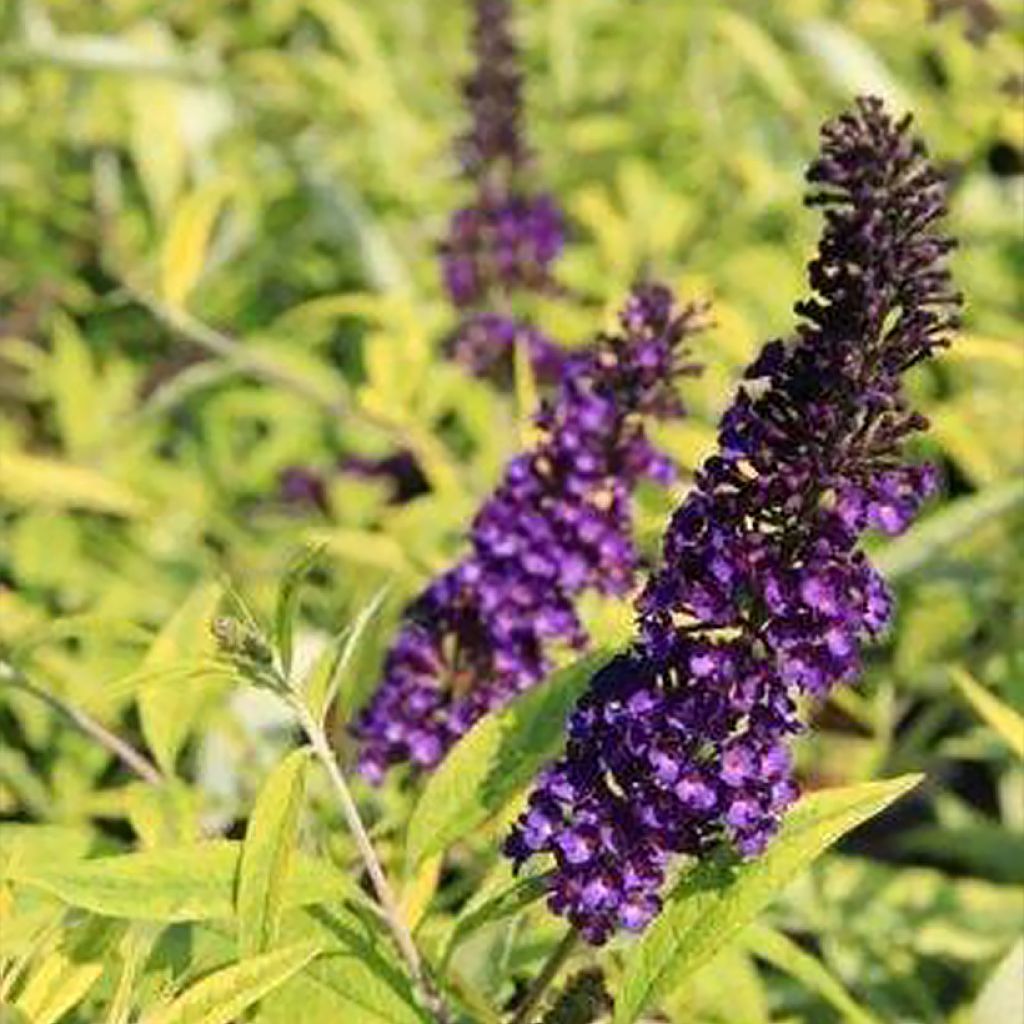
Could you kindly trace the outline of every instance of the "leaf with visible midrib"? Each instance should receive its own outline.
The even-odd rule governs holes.
[[[242,844],[232,841],[214,841],[182,847],[166,848],[63,864],[18,864],[10,867],[10,880],[43,889],[70,905],[111,917],[172,922],[232,917],[235,909],[235,892]],[[287,906],[309,905],[347,898],[361,899],[361,893],[352,880],[325,861],[298,856],[281,897]]]
[[[530,780],[540,767],[555,756],[563,740],[565,717],[593,674],[611,657],[609,652],[603,650],[591,653],[553,675],[497,713],[485,717],[459,741],[430,778],[410,820],[406,852],[410,865],[416,867],[425,857],[437,853],[502,809]]]
[[[301,809],[309,751],[304,748],[293,752],[278,765],[267,779],[256,801],[247,827],[240,858],[237,906],[240,954],[245,957],[271,949],[276,939],[284,906],[284,897],[296,851],[298,818]]]
[[[778,836],[760,857],[735,865],[711,860],[696,866],[682,878],[660,914],[629,954],[616,1002],[614,1024],[627,1024],[727,945],[778,894],[789,880],[844,834],[876,814],[918,783],[922,776],[910,775],[890,780],[819,792],[804,798],[788,816]]]
[[[318,946],[311,943],[300,943],[284,949],[249,958],[215,972],[192,985],[171,1003],[146,1016],[142,1024],[230,1024],[247,1008],[304,968],[319,952]]]

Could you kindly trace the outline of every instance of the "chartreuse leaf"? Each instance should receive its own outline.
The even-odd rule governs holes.
[[[777,838],[760,857],[740,864],[711,859],[687,871],[667,900],[665,908],[628,955],[616,1002],[615,1024],[627,1024],[703,965],[737,936],[798,872],[844,834],[876,814],[918,783],[920,776],[910,776],[819,792],[804,799],[788,816]]]
[[[160,255],[161,290],[164,300],[173,306],[183,306],[198,281],[204,268],[211,234],[220,209],[226,197],[226,191],[223,182],[214,182],[197,189],[176,202]]]
[[[843,985],[828,969],[823,963],[781,932],[765,925],[753,924],[743,935],[742,944],[756,957],[763,960],[802,983],[807,989],[819,995],[836,1009],[850,1024],[881,1024],[875,1016],[859,1006]]]
[[[108,1005],[104,1024],[128,1024],[136,992],[136,988],[147,959],[151,952],[160,927],[147,923],[138,923],[131,926],[122,941],[120,948],[120,968],[115,989]]]
[[[138,701],[142,728],[148,744],[163,771],[173,776],[177,756],[201,707],[209,698],[209,688],[194,682],[190,685],[144,687]],[[213,653],[213,640],[209,624],[221,597],[220,588],[213,584],[203,584],[194,591],[156,636],[145,657],[142,668],[145,672],[157,672],[173,668],[184,659]]]
[[[95,442],[99,425],[95,407],[97,390],[96,370],[89,347],[71,318],[60,312],[55,316],[52,334],[53,351],[50,373],[55,415],[64,449],[71,457],[79,457]]]
[[[955,666],[950,669],[955,684],[977,713],[993,731],[997,733],[1018,756],[1024,757],[1024,718],[1010,706],[999,700],[974,679],[963,667]]]
[[[349,625],[324,651],[314,664],[305,682],[305,703],[315,721],[322,725],[369,626],[374,620],[382,607],[389,588],[384,586],[366,605]]]
[[[323,545],[314,545],[303,551],[292,563],[286,571],[279,587],[274,614],[273,638],[279,653],[285,678],[290,675],[292,663],[293,651],[294,622],[302,585],[308,574],[322,554]]]
[[[235,894],[242,848],[238,842],[222,840],[68,863],[20,862],[10,865],[6,874],[12,881],[42,889],[70,905],[107,916],[168,922],[228,918],[235,912]],[[297,856],[280,898],[286,906],[301,906],[359,897],[359,891],[349,878],[326,861]]]
[[[518,698],[499,713],[484,717],[452,750],[430,778],[414,810],[408,830],[407,857],[411,866],[442,850],[503,808],[530,780],[541,766],[555,755],[563,738],[565,717],[591,677],[611,656],[601,649],[582,658]]]
[[[108,921],[90,920],[81,929],[65,931],[56,946],[40,958],[25,984],[16,1002],[17,1008],[34,1024],[54,1024],[80,1003],[103,974],[106,956],[112,943],[118,936],[120,926]]]
[[[306,967],[320,952],[315,943],[302,942],[283,949],[244,959],[238,963],[215,972],[192,985],[171,1003],[146,1016],[141,1024],[231,1024],[249,1007]]]
[[[142,498],[127,487],[94,469],[51,458],[5,451],[0,453],[0,498],[18,506],[49,509],[72,509],[125,517],[138,517],[146,511],[146,505]]]
[[[298,819],[302,804],[309,753],[306,747],[293,752],[275,767],[258,796],[248,823],[240,860],[237,906],[240,952],[243,957],[267,951],[276,941],[285,904],[285,894],[296,852]]]

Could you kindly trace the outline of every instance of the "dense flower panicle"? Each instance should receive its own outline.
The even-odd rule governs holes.
[[[556,395],[542,406],[535,420],[541,439],[535,448],[512,459],[498,488],[472,521],[470,555],[431,584],[409,609],[406,623],[386,659],[381,686],[354,728],[363,745],[360,765],[367,778],[379,780],[390,765],[408,762],[421,769],[434,767],[454,741],[482,715],[541,679],[549,669],[554,645],[584,646],[588,640],[574,607],[574,599],[585,590],[624,595],[633,585],[638,557],[632,539],[632,491],[641,479],[672,480],[672,464],[646,438],[643,419],[682,414],[674,386],[680,375],[695,371],[686,358],[684,342],[703,325],[703,307],[677,308],[666,288],[650,284],[636,289],[622,313],[622,332],[599,338],[591,348],[571,357]]]
[[[657,912],[667,864],[678,853],[701,855],[724,841],[747,857],[762,851],[796,794],[786,742],[801,727],[796,701],[801,694],[819,697],[860,671],[860,647],[887,627],[892,605],[885,583],[856,545],[864,530],[902,531],[937,484],[933,468],[901,462],[901,444],[926,421],[905,406],[901,374],[948,342],[958,302],[944,264],[952,242],[934,233],[933,224],[944,212],[944,187],[904,122],[894,122],[875,99],[859,99],[854,109],[824,126],[821,157],[809,167],[810,204],[824,208],[825,224],[818,254],[808,268],[813,297],[796,308],[801,318],[794,340],[767,344],[720,426],[718,452],[705,463],[665,533],[662,563],[638,599],[640,635],[634,649],[599,672],[571,719],[566,754],[538,780],[527,809],[505,844],[517,864],[542,851],[555,857],[549,903],[597,944],[618,928],[641,929]]]

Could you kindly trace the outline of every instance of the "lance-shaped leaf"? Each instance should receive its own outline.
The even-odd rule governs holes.
[[[1018,756],[1024,757],[1024,718],[1010,706],[999,700],[974,679],[964,668],[956,666],[951,669],[954,682],[977,713],[993,731],[997,733]]]
[[[556,755],[563,741],[566,716],[591,677],[610,656],[606,651],[597,651],[582,658],[518,698],[501,711],[483,718],[452,750],[430,778],[413,813],[408,832],[407,857],[413,867],[470,832],[501,809],[529,782],[541,766]]]
[[[142,1024],[231,1024],[249,1007],[300,971],[317,956],[319,949],[314,943],[300,943],[280,950],[248,958],[205,977],[191,986],[171,1003],[146,1016]]]
[[[274,769],[261,790],[249,820],[242,848],[239,870],[237,906],[240,954],[246,956],[268,951],[276,941],[285,904],[286,887],[290,879],[296,852],[298,819],[302,804],[309,751],[304,748],[292,752]]]
[[[903,776],[896,779],[819,792],[803,799],[786,820],[778,836],[761,856],[742,863],[726,863],[719,859],[703,862],[684,875],[666,902],[665,908],[629,954],[616,1000],[615,1024],[628,1024],[732,941],[795,875],[844,834],[875,815],[918,783],[920,776]]]
[[[231,841],[215,841],[180,847],[166,848],[62,864],[19,862],[8,867],[9,880],[43,889],[68,904],[106,916],[166,922],[229,918],[234,914],[241,844]],[[363,899],[354,882],[328,862],[297,856],[281,897],[286,906],[304,906],[346,899]]]

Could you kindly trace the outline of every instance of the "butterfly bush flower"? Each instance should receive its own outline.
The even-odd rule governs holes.
[[[585,591],[623,595],[633,587],[638,558],[632,539],[632,491],[644,477],[667,483],[674,476],[671,462],[646,438],[644,420],[682,414],[675,386],[680,375],[694,372],[683,343],[703,325],[703,306],[677,307],[666,287],[645,284],[634,291],[620,316],[621,329],[574,356],[555,395],[543,404],[534,421],[540,439],[535,447],[510,461],[500,485],[475,516],[470,533],[471,551],[460,563],[434,581],[409,609],[406,622],[387,656],[381,686],[353,729],[362,746],[360,767],[367,778],[379,781],[390,765],[407,762],[419,769],[431,769],[480,716],[542,679],[551,667],[550,654],[554,645],[585,646],[588,638],[574,608],[574,599]]]
[[[787,740],[800,729],[798,697],[819,698],[860,672],[860,648],[887,627],[893,604],[883,579],[857,544],[867,529],[895,535],[905,528],[937,483],[933,467],[903,461],[903,442],[927,423],[907,406],[900,386],[903,373],[947,344],[958,304],[944,260],[953,243],[935,232],[934,223],[944,212],[944,187],[904,120],[893,121],[878,100],[867,98],[823,128],[821,153],[806,175],[813,189],[807,204],[823,209],[825,223],[818,254],[808,267],[812,297],[796,307],[800,320],[793,340],[770,342],[747,372],[746,382],[720,424],[718,452],[707,461],[665,533],[662,563],[638,599],[639,637],[633,649],[599,671],[570,718],[566,754],[541,776],[505,848],[517,865],[539,853],[554,855],[548,905],[573,923],[591,943],[602,943],[615,929],[640,930],[659,912],[659,894],[674,856],[704,854],[724,842],[748,858],[763,850],[796,794]]]
[[[475,69],[463,80],[462,91],[471,124],[455,145],[464,176],[476,186],[473,200],[453,214],[441,250],[443,279],[450,300],[465,316],[449,341],[453,357],[476,375],[491,375],[507,363],[516,343],[525,347],[541,380],[556,381],[565,355],[555,343],[508,310],[511,297],[518,293],[557,291],[551,268],[563,249],[565,230],[561,211],[550,194],[529,190],[524,182],[532,158],[522,132],[523,107],[520,53],[511,28],[512,7],[509,0],[476,0],[473,34]]]

